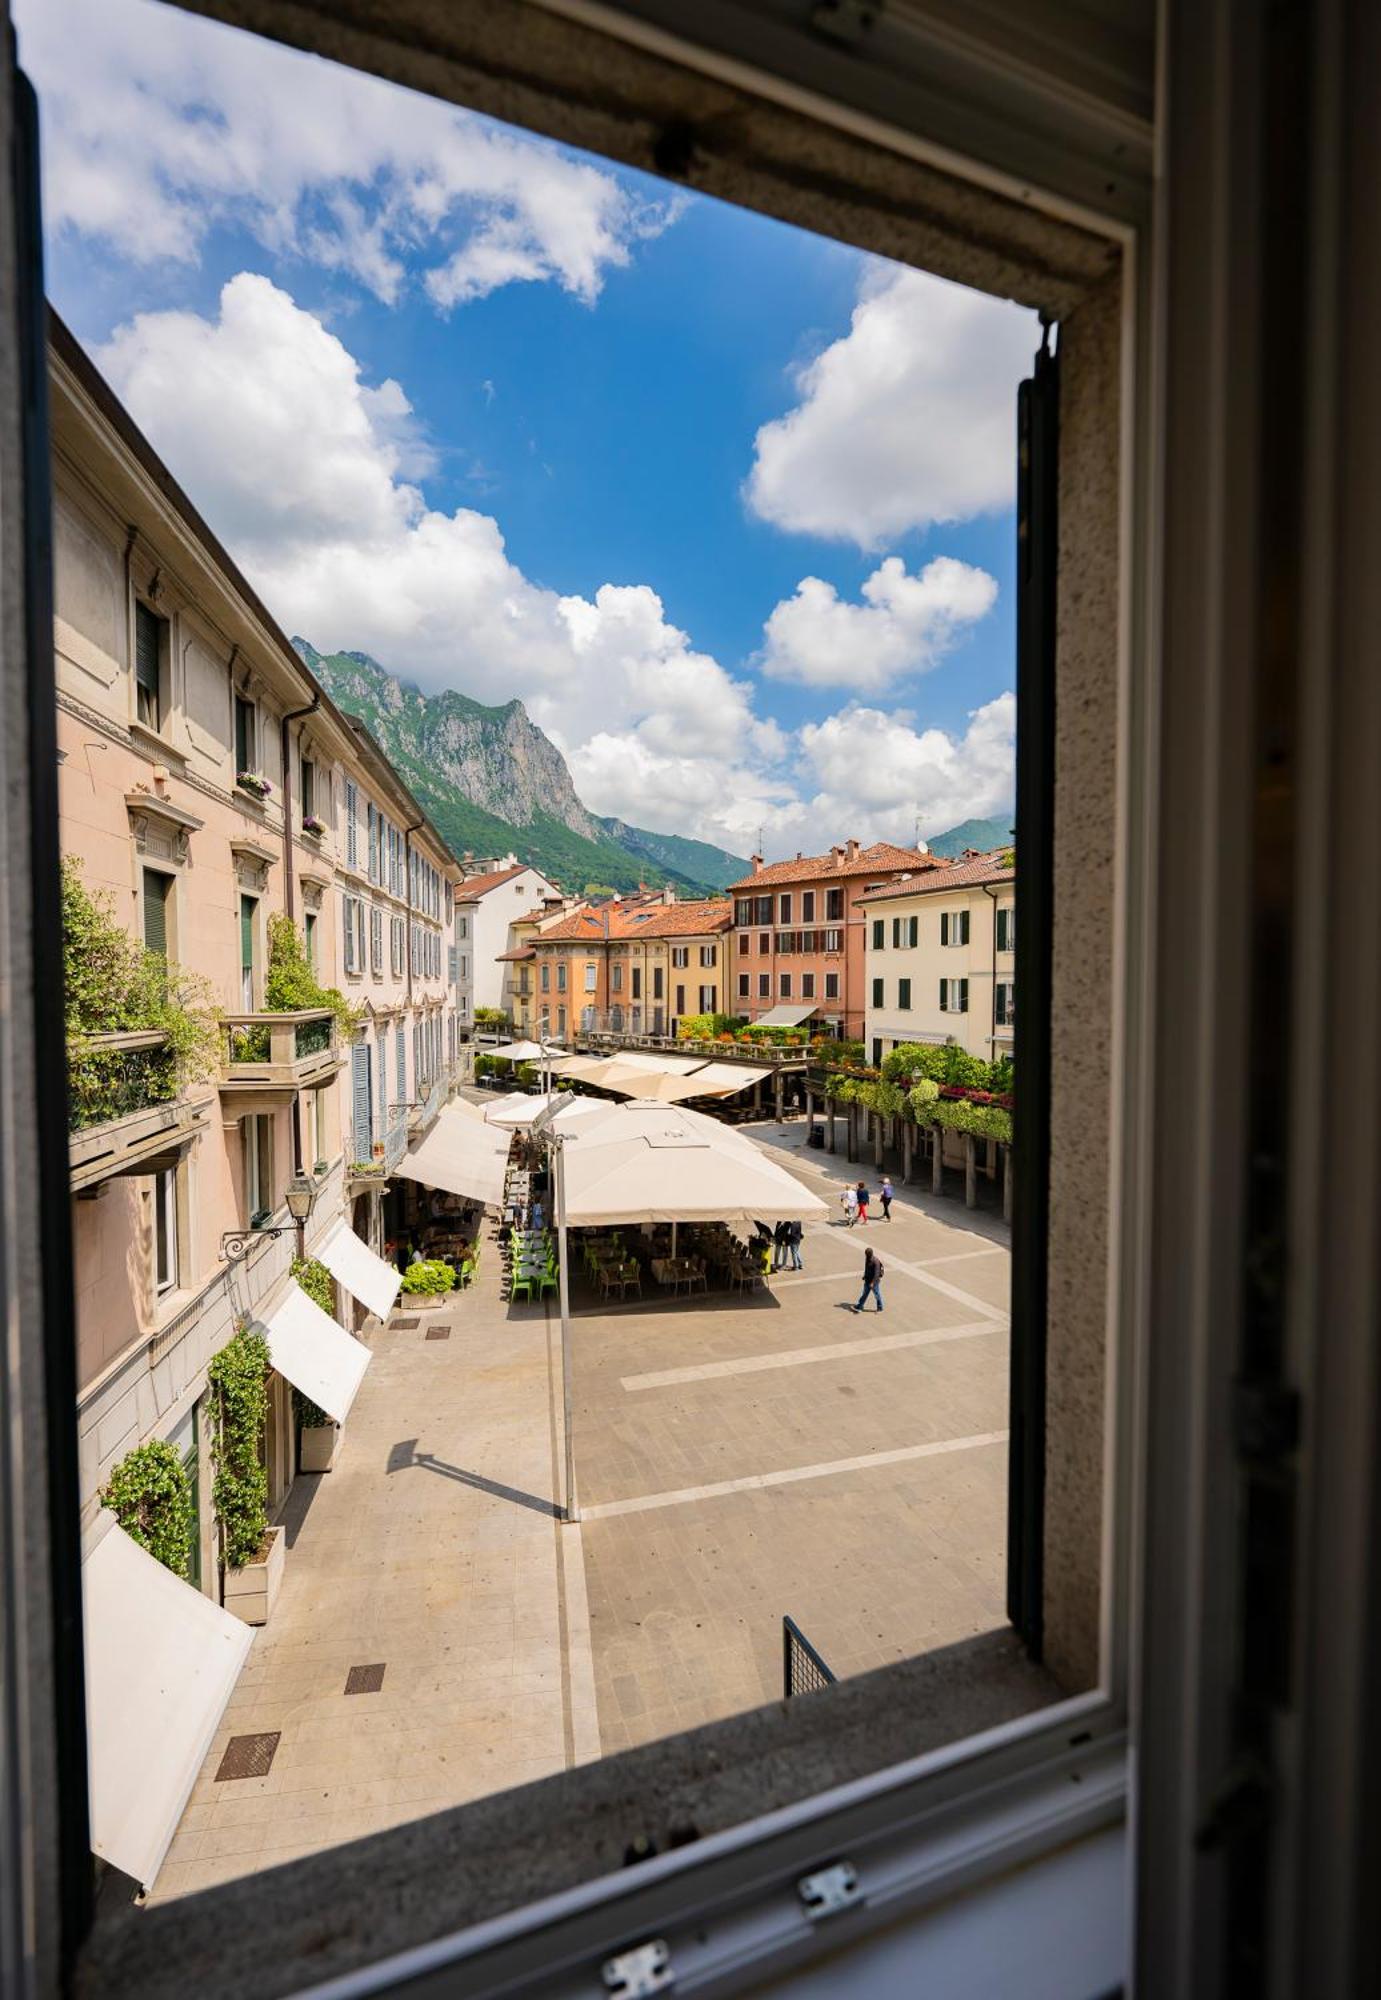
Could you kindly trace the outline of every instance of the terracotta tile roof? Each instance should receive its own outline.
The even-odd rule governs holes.
[[[760,888],[792,885],[799,882],[907,869],[917,871],[946,866],[941,858],[885,842],[858,849],[851,857],[843,847],[821,854],[766,865],[759,871],[731,885],[730,893],[750,893]]]
[[[471,900],[525,872],[528,865],[521,863],[486,874],[467,878],[460,883],[455,891],[457,900]]]
[[[634,905],[608,904],[597,909],[577,912],[537,933],[533,943],[624,941],[648,937],[701,936],[722,933],[732,927],[733,907],[726,898],[695,903]]]
[[[532,960],[536,955],[535,948],[530,944],[523,946],[496,955],[496,962],[512,962]]]
[[[733,909],[727,898],[712,901],[671,905],[655,905],[623,914],[616,920],[614,934],[618,938],[695,936],[721,933],[732,927]]]
[[[866,891],[854,900],[860,905],[916,894],[936,894],[995,883],[1014,883],[1016,877],[1015,862],[1007,863],[1005,857],[1014,855],[1014,849],[1009,847],[955,860],[946,867],[942,876],[932,879],[929,875],[898,880]]]

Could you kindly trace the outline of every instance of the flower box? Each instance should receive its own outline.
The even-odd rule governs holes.
[[[266,799],[273,789],[271,782],[262,774],[251,771],[239,771],[236,777],[236,782],[239,787],[260,800]]]
[[[327,830],[325,822],[314,814],[305,814],[302,821],[302,833],[315,837],[323,837]]]
[[[299,1471],[305,1473],[326,1473],[333,1469],[341,1434],[341,1427],[334,1422],[323,1425],[303,1426],[300,1433],[299,1460]]]
[[[286,1547],[284,1530],[279,1526],[267,1529],[260,1558],[238,1569],[227,1568],[225,1572],[224,1608],[250,1625],[265,1625],[269,1620],[281,1587]]]

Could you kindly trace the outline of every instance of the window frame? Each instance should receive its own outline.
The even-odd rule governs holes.
[[[180,1282],[178,1166],[158,1170],[154,1177],[154,1250],[153,1271],[155,1300],[161,1300],[179,1288]],[[162,1274],[166,1257],[166,1275]]]

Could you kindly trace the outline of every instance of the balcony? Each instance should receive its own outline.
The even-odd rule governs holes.
[[[70,1184],[74,1193],[95,1188],[105,1181],[124,1175],[153,1173],[173,1163],[184,1146],[206,1122],[208,1105],[204,1095],[194,1101],[177,1092],[176,1059],[166,1034],[160,1030],[93,1035],[84,1039],[70,1063]]]
[[[224,1071],[220,1083],[221,1095],[237,1101],[237,1116],[290,1101],[295,1092],[331,1081],[343,1063],[335,1017],[328,1008],[285,1012],[242,1013],[226,1016],[222,1023]]]
[[[422,1098],[409,1107],[408,1125],[411,1134],[424,1134],[434,1122],[445,1099],[447,1087],[444,1077],[439,1077],[428,1085]]]

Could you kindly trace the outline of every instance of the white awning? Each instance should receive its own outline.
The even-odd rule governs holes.
[[[341,1327],[293,1281],[284,1300],[263,1322],[273,1367],[298,1390],[338,1423],[345,1420],[372,1357],[369,1349]]]
[[[681,1107],[645,1104],[619,1107],[584,1134],[573,1134],[564,1154],[566,1221],[573,1226],[680,1221],[723,1220],[737,1225],[826,1216],[826,1205],[745,1136],[730,1132],[713,1119]]]
[[[404,1156],[395,1173],[442,1191],[453,1193],[494,1208],[502,1206],[505,1170],[512,1135],[502,1128],[489,1125],[478,1108],[457,1100],[443,1108],[430,1132]]]
[[[313,1246],[312,1253],[350,1293],[380,1319],[385,1318],[392,1307],[401,1285],[400,1273],[369,1248],[343,1219],[338,1219],[319,1244]]]
[[[518,1063],[541,1060],[544,1053],[540,1045],[529,1040],[517,1040],[487,1049],[483,1053],[501,1060]],[[564,1052],[550,1044],[546,1052],[548,1056],[559,1056]]]
[[[801,1026],[816,1014],[817,1009],[814,1005],[806,1007],[777,1006],[755,1020],[751,1025],[755,1027],[794,1027]]]
[[[101,1539],[82,1564],[88,1779],[93,1852],[147,1888],[153,1885],[253,1640],[253,1629],[171,1573],[105,1514]]]
[[[774,1073],[769,1069],[724,1060],[708,1062],[694,1073],[692,1080],[697,1085],[711,1085],[720,1092],[728,1094],[767,1080]]]

